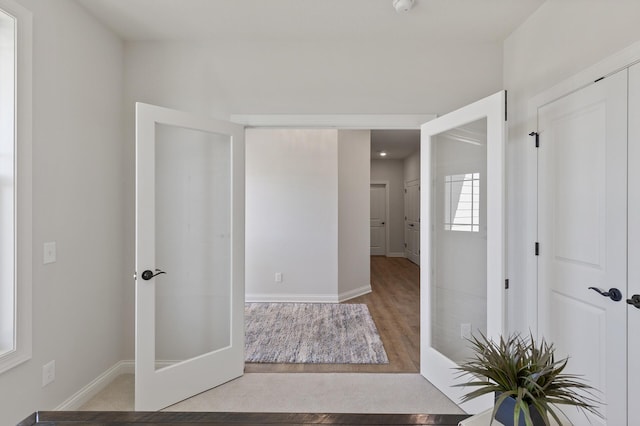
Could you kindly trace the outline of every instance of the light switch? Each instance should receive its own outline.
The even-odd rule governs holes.
[[[46,242],[45,244],[44,242],[43,257],[43,263],[46,264],[52,263],[56,262],[56,242]]]

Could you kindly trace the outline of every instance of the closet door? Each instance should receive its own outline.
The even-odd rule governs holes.
[[[591,425],[627,425],[627,379],[626,375],[627,355],[627,193],[627,74],[625,70],[544,106],[538,110],[540,147],[538,151],[539,209],[538,306],[539,334],[555,344],[558,357],[570,357],[566,372],[581,375],[600,392],[597,396],[604,402],[600,409],[607,421],[589,415]],[[584,414],[569,409],[564,409],[574,424],[585,424]],[[611,288],[619,289],[622,297],[608,297],[597,292],[608,292]]]
[[[635,65],[629,69],[629,140],[628,153],[629,175],[628,180],[629,184],[628,191],[629,221],[628,228],[628,293],[625,297],[633,303],[639,298],[632,299],[634,295],[640,295],[640,173],[640,113],[640,65]],[[640,307],[637,303],[631,304],[627,303],[628,335],[628,396],[629,424],[640,421],[636,411],[640,397]]]

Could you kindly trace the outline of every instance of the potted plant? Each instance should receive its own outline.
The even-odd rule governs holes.
[[[468,373],[475,377],[469,382],[457,386],[470,386],[476,388],[462,397],[462,403],[485,394],[495,394],[495,402],[492,417],[506,425],[530,426],[549,425],[549,415],[560,425],[561,421],[555,405],[571,405],[592,413],[602,418],[596,407],[599,402],[595,399],[592,387],[581,381],[579,376],[563,373],[569,358],[554,361],[554,346],[543,339],[537,344],[531,335],[526,339],[515,333],[506,339],[501,337],[499,342],[494,342],[481,334],[480,338],[473,336],[469,340],[474,351],[474,356],[459,366],[460,378]]]

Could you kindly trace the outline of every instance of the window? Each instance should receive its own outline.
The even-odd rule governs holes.
[[[0,11],[0,234],[2,238],[0,242],[0,281],[3,285],[0,289],[0,356],[14,349],[14,310],[15,290],[13,285],[14,281],[14,245],[14,163],[14,122],[15,62],[15,21],[13,17]]]
[[[12,0],[0,0],[0,373],[32,357],[31,356],[31,154],[31,14]]]
[[[480,173],[468,173],[464,174],[445,176],[444,229],[454,231],[479,232],[480,185]]]

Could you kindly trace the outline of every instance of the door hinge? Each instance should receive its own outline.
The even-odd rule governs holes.
[[[535,136],[535,147],[538,148],[539,148],[540,145],[539,140],[539,133],[537,132],[532,132],[528,134],[530,135],[528,136]]]
[[[535,242],[535,256],[539,256],[539,242]]]
[[[407,193],[407,189],[405,187],[404,191],[405,195]]]
[[[505,279],[505,287],[503,288],[508,289],[509,289],[509,279]]]
[[[407,243],[404,243],[404,247],[407,248]]]
[[[506,123],[508,120],[508,92],[507,90],[503,91],[505,92],[504,101],[505,99],[505,115],[504,119]]]
[[[405,222],[407,220],[407,216],[405,216],[404,218]]]

